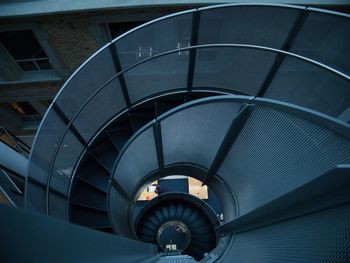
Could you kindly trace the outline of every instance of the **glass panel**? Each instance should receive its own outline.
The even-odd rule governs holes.
[[[74,114],[86,99],[96,90],[108,80],[116,74],[115,68],[110,52],[108,48],[106,48],[85,64],[79,72],[75,75],[71,79],[61,92],[60,96],[57,99],[57,103],[70,120]]]
[[[211,88],[226,89],[235,93],[241,93],[249,95],[255,95],[261,87],[274,62],[276,55],[273,53],[259,50],[236,48],[207,48],[203,49],[199,49],[197,53],[194,75],[193,86],[195,88]]]
[[[305,107],[310,108],[335,117],[339,116],[343,112],[350,107],[350,82],[343,79],[338,76],[318,67],[293,58],[285,58],[285,59],[273,80],[264,97],[285,101]]]
[[[162,141],[164,156],[164,164],[169,165],[177,163],[191,163],[199,165],[203,167],[209,168],[225,136],[232,121],[235,117],[241,104],[235,103],[222,102],[217,105],[211,104],[204,104],[178,112],[161,121]]]
[[[151,24],[143,28],[138,30],[116,42],[118,52],[122,68],[135,64],[137,62],[168,50],[172,50],[178,48],[188,46],[190,42],[192,17],[192,14],[184,14]]]
[[[350,21],[349,17],[338,16],[316,12],[310,12],[308,15],[300,31],[297,35],[290,50],[290,51],[313,59],[335,68],[345,73],[350,74],[350,61],[349,57],[350,37]]]
[[[200,25],[198,39],[198,44],[224,43],[247,44],[258,45],[276,48],[281,48],[287,37],[295,21],[300,10],[280,7],[262,6],[236,6],[205,10],[201,12]]]
[[[109,84],[98,94],[93,98],[81,112],[74,122],[74,125],[86,141],[88,142],[93,135],[100,129],[102,125],[108,121],[111,117],[115,115],[122,110],[126,106],[121,88],[119,83],[119,79],[116,79]]]
[[[186,55],[181,52],[176,52],[144,63],[128,71],[124,74],[127,86],[131,101],[133,103],[148,96],[154,95],[161,92],[177,89],[185,89],[187,85],[188,59],[188,54]]]

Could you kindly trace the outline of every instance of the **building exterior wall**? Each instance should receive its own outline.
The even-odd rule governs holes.
[[[9,111],[8,104],[12,102],[21,102],[26,101],[30,102],[46,100],[51,101],[65,81],[80,65],[103,45],[107,43],[108,39],[106,35],[105,23],[122,21],[145,20],[150,20],[168,13],[179,11],[184,9],[184,7],[167,7],[169,8],[135,9],[127,9],[106,11],[83,12],[40,16],[36,16],[0,19],[0,29],[11,30],[19,30],[29,27],[32,25],[41,32],[36,35],[51,51],[59,66],[54,69],[58,77],[52,78],[48,77],[43,79],[33,79],[17,81],[0,81],[0,122],[3,125],[10,131],[23,139],[30,144],[32,141],[38,125],[39,121],[35,123],[26,123],[18,118],[18,120],[14,121],[15,114],[1,114],[1,112]]]

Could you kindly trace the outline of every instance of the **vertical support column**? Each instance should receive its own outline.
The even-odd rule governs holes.
[[[121,71],[122,71],[122,69],[119,57],[117,51],[117,46],[116,48],[115,43],[112,42],[109,46],[109,47],[111,54],[115,67],[117,74]],[[120,74],[118,77],[122,90],[125,101],[128,109],[131,107],[131,103],[127,88],[126,82],[123,74]]]
[[[250,104],[245,104],[238,114],[236,118],[234,118],[223,140],[215,157],[213,161],[206,177],[204,181],[203,180],[203,185],[211,181],[221,166],[232,146],[238,137],[245,124],[252,112],[254,105]]]
[[[163,176],[164,168],[164,159],[162,141],[161,126],[158,120],[157,119],[153,127],[155,143],[156,143],[157,156],[159,168],[160,175]]]
[[[194,73],[196,57],[197,55],[197,50],[195,49],[190,49],[189,54],[189,63],[187,79],[187,88],[188,92],[191,92],[193,84]],[[194,13],[193,11],[191,38],[190,46],[196,46],[198,43],[198,35],[200,19],[200,11],[195,11]]]
[[[281,48],[281,50],[285,51],[289,51],[296,37],[303,25],[306,19],[308,14],[308,11],[307,6],[305,9],[301,10],[296,19],[294,24],[291,29],[284,43]],[[278,53],[276,56],[274,63],[271,68],[264,81],[257,94],[256,93],[256,97],[263,97],[283,62],[286,55]]]

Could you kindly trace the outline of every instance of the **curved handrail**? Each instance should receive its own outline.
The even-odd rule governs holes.
[[[229,4],[222,4],[214,5],[192,9],[179,12],[161,17],[145,23],[130,30],[124,33],[108,43],[103,46],[87,59],[84,63],[80,65],[66,81],[58,92],[53,100],[53,104],[57,100],[61,93],[66,87],[67,85],[74,76],[77,75],[84,66],[105,49],[111,45],[116,43],[122,39],[130,35],[135,32],[161,21],[163,21],[175,17],[187,14],[203,11],[212,10],[228,7],[256,6],[271,7],[291,9],[308,10],[321,13],[335,15],[350,18],[350,15],[339,12],[322,9],[318,8],[314,8],[284,4],[257,3],[233,3]],[[46,117],[48,111],[47,111],[42,120],[38,128],[39,131]],[[35,145],[37,137],[36,135],[32,144]],[[31,159],[31,155],[30,153],[29,159]]]
[[[59,97],[61,93],[66,87],[70,80],[76,76],[85,65],[95,58],[98,54],[111,45],[118,43],[118,41],[131,34],[146,27],[157,23],[158,22],[178,16],[209,10],[212,10],[225,7],[229,7],[256,6],[263,6],[281,8],[295,9],[304,10],[309,10],[309,11],[340,16],[350,18],[350,15],[343,14],[341,13],[314,8],[279,4],[255,4],[232,4],[216,5],[188,10],[165,16],[146,23],[135,28],[123,34],[101,48],[97,51],[87,60],[69,77],[55,97],[53,103],[55,103]],[[326,65],[305,57],[294,54],[295,58],[304,59],[312,64],[323,68],[339,76],[348,80],[350,79],[349,75],[347,75]],[[159,57],[159,55],[166,55],[167,51],[152,57],[136,63],[133,67],[135,67],[140,64],[148,61],[155,58]],[[43,119],[38,129],[39,131],[42,126],[46,119],[48,112],[53,109],[51,104]],[[188,50],[196,47],[195,46],[183,48],[173,50],[173,52],[178,52],[184,50]],[[33,150],[38,137],[39,132],[35,136],[33,144]],[[293,53],[286,52],[284,53],[281,49],[279,53],[286,55],[292,54]],[[132,65],[124,70],[124,72],[131,69]],[[61,138],[62,139],[66,135],[67,128]],[[56,155],[52,159],[51,165],[53,165]],[[98,93],[91,94],[90,99]],[[75,117],[78,115],[82,108],[79,109]],[[31,160],[33,151],[30,154],[29,158]],[[72,120],[66,128],[70,126],[73,121]],[[88,101],[86,99],[84,106],[84,108]],[[52,175],[52,170],[51,168],[49,174]],[[59,147],[56,147],[56,153]],[[26,182],[26,189],[28,184]],[[215,45],[221,45],[219,44],[212,44]],[[249,45],[246,45],[248,49]],[[114,76],[114,80],[115,78],[118,76]],[[103,84],[107,86],[107,83]],[[60,140],[61,145],[62,140]],[[109,82],[113,80],[109,80]]]
[[[179,12],[161,17],[145,23],[134,28],[122,34],[103,46],[87,59],[84,63],[80,65],[66,81],[56,95],[53,101],[54,103],[60,94],[74,76],[78,74],[81,69],[90,61],[105,49],[111,45],[116,43],[122,39],[130,35],[135,32],[161,21],[164,21],[171,18],[187,14],[198,12],[223,8],[228,7],[256,6],[281,8],[292,9],[307,10],[315,12],[333,15],[350,18],[350,15],[335,11],[317,8],[284,4],[255,3],[233,3],[229,4],[222,4],[214,5],[192,9]]]
[[[350,76],[347,75],[330,67],[319,62],[296,54],[281,50],[267,47],[251,45],[243,44],[207,44],[205,45],[191,46],[172,50],[164,52],[143,60],[130,66],[126,69],[122,70],[116,74],[92,93],[79,108],[75,113],[72,118],[66,126],[64,131],[55,149],[50,166],[49,174],[48,179],[48,185],[49,185],[55,161],[59,150],[64,138],[70,127],[73,123],[80,113],[91,100],[98,94],[102,91],[104,87],[121,75],[138,66],[158,58],[181,51],[185,51],[193,49],[218,48],[234,48],[253,49],[260,50],[268,52],[281,54],[287,56],[292,57],[305,62],[312,64],[332,73],[350,82]],[[47,204],[48,202],[49,188],[48,186],[47,191]],[[48,206],[47,209],[48,212]]]
[[[235,102],[243,104],[246,103],[251,103],[258,106],[265,106],[291,114],[301,116],[307,120],[317,123],[317,124],[333,131],[350,140],[350,125],[341,122],[337,119],[310,109],[284,102],[277,101],[272,99],[258,98],[246,96],[225,95],[223,96],[217,96],[208,98],[204,98],[194,101],[189,102],[184,105],[182,105],[163,114],[147,124],[130,137],[121,150],[114,164],[113,171],[110,176],[110,182],[112,181],[116,174],[115,173],[125,153],[134,142],[141,135],[153,127],[155,123],[159,123],[176,114],[185,110],[205,104],[210,103]],[[109,196],[111,189],[115,187],[110,183],[109,182],[107,192]],[[144,176],[143,181],[147,176],[148,178],[155,173],[153,170],[152,172]],[[110,207],[110,200],[107,200],[108,207]],[[133,198],[134,194],[129,197]],[[152,178],[152,180],[156,180],[156,178]],[[225,178],[219,177],[221,179]]]

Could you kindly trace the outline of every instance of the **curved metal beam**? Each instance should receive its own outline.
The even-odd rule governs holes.
[[[348,81],[350,81],[350,76],[340,72],[328,66],[316,61],[293,53],[285,51],[267,47],[253,45],[241,44],[207,44],[205,45],[191,46],[172,50],[161,53],[147,59],[141,61],[119,72],[101,86],[93,93],[89,96],[86,100],[79,108],[67,125],[64,132],[61,137],[57,147],[55,149],[50,168],[49,172],[48,181],[48,187],[51,180],[51,176],[55,160],[59,149],[68,130],[80,113],[89,102],[111,82],[122,74],[123,74],[134,68],[147,62],[155,59],[161,57],[181,51],[185,51],[194,49],[217,48],[235,48],[259,50],[286,55],[314,65],[326,70],[343,78]],[[49,211],[48,207],[49,201],[49,186],[47,192],[47,212]],[[53,107],[54,103],[53,102],[49,110]]]

